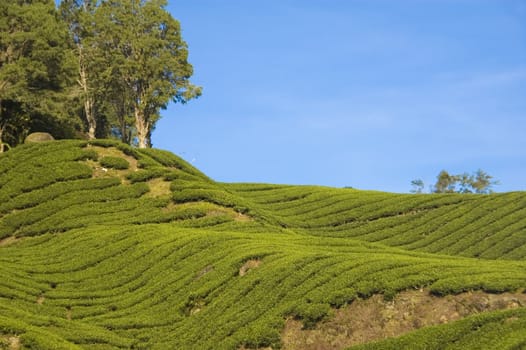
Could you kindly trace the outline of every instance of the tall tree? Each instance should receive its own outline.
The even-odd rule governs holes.
[[[67,30],[57,16],[54,0],[0,0],[0,145],[8,136],[14,145],[21,141],[35,122],[35,119],[54,119],[54,121],[68,123],[68,116],[63,112],[70,80],[71,58],[67,49]]]
[[[443,170],[438,174],[437,179],[437,181],[434,187],[434,192],[437,193],[451,193],[455,192],[455,188],[457,180],[458,180],[456,175],[450,175],[447,171]]]
[[[193,67],[187,62],[188,55],[187,44],[182,40],[180,25],[165,9],[166,0],[131,0],[127,1],[109,0],[102,3],[98,12],[103,18],[97,21],[103,25],[104,41],[107,53],[111,54],[113,74],[121,79],[128,94],[135,122],[135,126],[139,147],[143,148],[151,146],[151,133],[160,115],[159,110],[165,108],[170,101],[184,103],[193,98],[198,97],[201,93],[201,88],[190,83],[189,79],[193,72]]]
[[[105,79],[106,83],[104,91],[105,98],[103,102],[104,111],[108,118],[112,135],[120,138],[122,142],[131,144],[136,135],[134,124],[132,98],[130,92],[125,83],[121,78],[118,67],[112,67],[111,64],[107,64],[108,69],[105,72]],[[113,50],[107,50],[106,52],[108,63],[113,61],[111,57]]]
[[[476,193],[482,193],[486,194],[492,192],[492,187],[500,183],[492,178],[494,177],[482,170],[478,169],[472,177],[471,185],[475,192]]]
[[[82,102],[85,120],[87,125],[88,139],[95,139],[98,119],[97,109],[99,109],[102,102],[100,97],[103,96],[103,90],[104,82],[101,81],[101,76],[105,65],[98,36],[97,25],[95,18],[95,12],[100,4],[100,0],[62,0],[60,6],[60,11],[62,19],[67,23],[77,59],[77,67],[78,71],[77,82],[80,89],[80,95]]]

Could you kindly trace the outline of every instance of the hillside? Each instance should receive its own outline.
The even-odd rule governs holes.
[[[321,187],[260,184],[229,184],[215,182],[180,158],[166,151],[135,149],[119,143],[104,141],[61,141],[22,145],[0,156],[0,349],[405,349],[526,349],[526,192],[485,195],[411,195]]]

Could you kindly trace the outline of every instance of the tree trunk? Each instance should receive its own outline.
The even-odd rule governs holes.
[[[88,122],[88,137],[90,140],[95,139],[96,127],[96,120],[94,106],[94,99],[90,91],[88,81],[88,76],[87,69],[84,62],[84,58],[81,45],[78,45],[79,55],[79,80],[78,82],[82,89],[84,94],[84,108],[87,124]]]
[[[11,148],[8,143],[4,142],[3,139],[3,135],[5,128],[5,126],[0,125],[0,153],[4,153],[6,151],[6,147],[8,151]]]
[[[0,124],[0,153],[3,153],[4,151],[3,134],[4,126]],[[1,123],[2,113],[2,101],[0,98],[0,123]]]
[[[121,137],[121,141],[128,144],[129,143],[128,139],[128,135],[125,121],[123,120],[124,118],[119,117],[120,129]]]
[[[96,119],[94,113],[94,102],[90,95],[86,95],[84,104],[84,108],[88,125],[88,138],[91,140],[95,139],[96,125]]]
[[[135,105],[134,108],[135,122],[137,131],[138,143],[138,148],[148,148],[149,124],[146,120],[145,112],[137,105]]]
[[[2,137],[3,135],[3,129],[0,125],[0,153],[3,153],[4,151],[4,145]]]
[[[117,114],[118,121],[121,134],[121,140],[123,143],[130,144],[131,140],[131,136],[129,131],[128,130],[128,126],[126,118],[127,114],[127,110],[126,108],[125,101],[123,100],[114,100],[115,105],[115,109]]]
[[[151,129],[148,133],[146,140],[147,146],[148,148],[152,148],[151,135]]]

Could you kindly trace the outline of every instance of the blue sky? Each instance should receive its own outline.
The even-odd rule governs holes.
[[[412,179],[420,178],[430,186],[441,169],[454,173],[469,172],[482,168],[501,182],[496,191],[526,190],[526,0],[183,0],[169,0],[168,9],[181,23],[194,69],[193,83],[203,86],[203,96],[184,105],[172,104],[164,111],[152,138],[155,147],[174,151],[217,181],[310,184],[408,193]]]

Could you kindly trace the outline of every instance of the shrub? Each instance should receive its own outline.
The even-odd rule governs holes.
[[[172,153],[167,151],[156,149],[141,149],[140,152],[144,155],[146,155],[157,162],[164,166],[179,169],[186,173],[196,176],[202,179],[208,179],[204,174],[184,160]]]
[[[100,159],[100,163],[103,167],[116,169],[119,170],[125,170],[129,168],[129,162],[126,160],[122,158],[117,157],[105,156]]]
[[[143,157],[138,160],[138,167],[142,169],[149,169],[155,167],[159,167],[159,163],[154,160],[150,158],[144,157]]]
[[[36,142],[41,142],[52,141],[56,139],[50,134],[46,132],[35,132],[28,135],[25,140],[25,143]]]
[[[330,306],[326,304],[321,304],[317,303],[311,304],[310,303],[297,305],[293,310],[292,313],[294,317],[302,321],[304,329],[310,329],[314,328],[317,323],[325,318],[329,315],[330,311]]]
[[[135,172],[130,173],[125,177],[133,183],[140,182],[144,182],[152,179],[161,177],[168,172],[168,170],[164,168],[157,167],[155,168],[151,168],[147,170],[139,170]]]
[[[86,160],[90,160],[97,161],[98,159],[98,153],[94,150],[90,149],[88,150],[83,150],[81,154],[75,159],[78,160],[82,160],[82,161]]]

